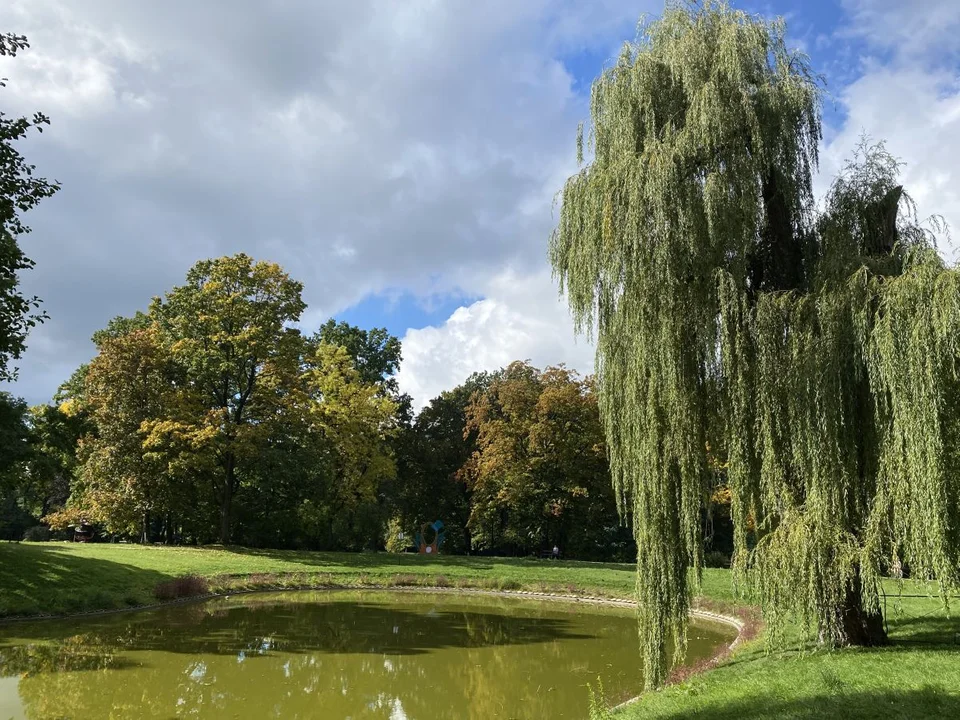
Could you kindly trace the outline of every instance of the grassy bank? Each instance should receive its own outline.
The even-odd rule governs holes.
[[[368,585],[442,585],[499,589],[520,589],[625,598],[632,594],[635,573],[630,565],[465,557],[260,551],[238,548],[171,548],[128,545],[0,544],[0,617],[22,616],[120,608],[155,602],[157,586],[184,575],[202,576],[214,591],[264,586],[337,585],[352,587]],[[907,596],[898,610],[890,603],[888,622],[893,645],[873,650],[765,652],[761,641],[746,643],[718,668],[647,696],[616,714],[615,718],[826,718],[917,718],[960,717],[960,621],[946,616],[935,598]],[[704,604],[716,609],[736,610],[727,571],[708,570],[704,580]],[[923,595],[923,587],[907,585],[908,595]]]
[[[861,720],[960,718],[960,619],[944,611],[940,599],[928,596],[929,589],[918,583],[906,583],[901,599],[888,598],[886,617],[891,644],[887,647],[829,650],[817,649],[813,643],[803,643],[799,627],[795,626],[786,633],[797,643],[789,649],[770,652],[763,637],[745,644],[717,667],[655,693],[649,693],[609,717],[619,720],[678,720],[688,718],[719,720],[855,718]],[[891,582],[886,589],[891,595],[897,591],[896,584]]]
[[[114,609],[156,602],[154,591],[159,584],[183,575],[197,575],[208,579],[214,591],[277,585],[340,585],[348,587],[368,585],[442,585],[580,593],[610,597],[630,597],[635,577],[632,565],[500,558],[407,555],[330,553],[255,550],[240,548],[175,548],[118,544],[24,543],[18,544],[0,543],[0,617],[71,613],[99,609]],[[722,596],[727,583],[722,570],[709,574],[710,595]]]

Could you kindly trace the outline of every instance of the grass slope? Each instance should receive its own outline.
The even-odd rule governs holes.
[[[213,588],[235,589],[266,584],[335,584],[348,586],[384,584],[462,585],[509,589],[548,590],[558,592],[579,592],[614,597],[629,597],[635,581],[632,565],[471,557],[334,553],[257,550],[241,548],[185,548],[115,544],[28,543],[14,544],[0,543],[0,617],[66,613],[94,609],[112,609],[155,602],[153,591],[157,584],[185,574],[214,578]],[[725,583],[722,571],[710,577],[718,592]]]
[[[0,544],[0,617],[51,614],[126,607],[153,602],[156,584],[187,574],[211,578],[214,589],[292,584],[329,583],[347,586],[433,584],[580,593],[613,597],[631,597],[635,576],[631,565],[466,557],[264,551],[235,548],[176,548],[97,544]],[[615,714],[616,719],[709,717],[721,720],[764,718],[960,718],[960,621],[943,613],[938,600],[926,597],[909,597],[887,614],[893,644],[887,649],[766,653],[761,642],[747,643],[720,667],[645,697]],[[735,604],[727,571],[707,570],[703,586],[704,601],[714,608],[729,609]],[[923,594],[919,585],[907,585],[907,594]]]

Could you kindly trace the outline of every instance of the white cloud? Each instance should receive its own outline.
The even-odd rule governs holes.
[[[958,234],[960,229],[960,75],[956,64],[944,66],[943,57],[958,57],[960,46],[960,16],[954,0],[924,0],[925,12],[898,0],[857,0],[849,3],[851,25],[841,36],[869,39],[861,76],[836,94],[848,115],[843,127],[833,129],[821,155],[821,170],[816,189],[821,195],[865,132],[875,140],[886,139],[888,149],[905,162],[903,182],[917,203],[921,218],[940,213]],[[458,309],[441,327],[408,331],[404,341],[404,363],[399,382],[422,405],[441,391],[462,382],[473,370],[494,370],[516,359],[530,358],[540,366],[562,362],[587,373],[593,368],[593,347],[582,338],[574,345],[572,328],[564,300],[557,301],[556,290],[545,271],[525,277],[505,274],[491,285],[485,300]],[[554,166],[549,187],[557,190],[572,167],[564,162]],[[526,206],[535,214],[547,203],[546,195],[530,197]],[[940,245],[947,255],[956,255],[954,248]]]
[[[926,218],[935,214],[943,216],[955,236],[960,230],[960,62],[960,15],[955,0],[926,0],[922,3],[901,3],[890,0],[857,0],[852,6],[855,32],[868,36],[867,53],[863,59],[863,75],[840,91],[838,97],[846,113],[845,125],[834,133],[822,156],[820,186],[821,193],[831,178],[851,154],[863,132],[874,141],[884,140],[889,151],[904,163],[902,178],[905,188],[917,203],[919,217]],[[948,257],[956,259],[956,246],[942,237],[940,249]]]
[[[47,111],[54,127],[23,147],[40,172],[63,181],[63,191],[29,215],[35,232],[24,245],[38,267],[24,276],[25,291],[41,296],[52,319],[32,337],[16,391],[37,402],[53,393],[52,377],[90,357],[89,335],[117,314],[129,314],[180,281],[196,259],[241,251],[280,262],[306,285],[307,321],[314,324],[372,294],[394,288],[422,295],[456,292],[476,298],[509,266],[522,276],[541,271],[550,227],[550,203],[560,172],[572,157],[574,129],[586,106],[559,58],[565,53],[612,46],[631,28],[642,8],[630,0],[547,0],[464,2],[361,0],[345,3],[168,0],[162,4],[104,0],[10,0],[0,6],[0,28],[27,34],[33,47],[19,58],[0,60],[0,73],[11,80],[0,96],[7,112]]]
[[[65,189],[28,216],[35,232],[24,244],[38,266],[24,276],[25,291],[42,297],[52,320],[32,334],[16,391],[40,402],[93,350],[87,338],[114,315],[131,313],[182,279],[187,268],[200,258],[241,251],[279,262],[306,285],[309,326],[373,293],[400,289],[424,297],[453,292],[486,299],[460,309],[441,326],[407,332],[401,381],[421,404],[476,371],[527,357],[541,366],[563,361],[585,372],[592,366],[592,347],[574,339],[569,318],[546,269],[546,242],[552,228],[551,203],[572,167],[575,124],[588,113],[584,96],[576,94],[561,55],[586,51],[612,56],[643,10],[660,11],[660,0],[539,0],[454,3],[435,0],[245,3],[220,0],[137,3],[118,0],[10,0],[0,6],[0,29],[26,33],[34,46],[19,58],[0,60],[0,75],[11,79],[0,95],[5,112],[46,111],[55,124],[23,147],[43,175],[61,179]],[[824,151],[824,170],[850,152],[861,129],[890,140],[890,149],[908,162],[906,181],[924,212],[941,212],[960,226],[957,77],[943,57],[958,57],[956,0],[924,0],[926,11],[892,0],[848,0],[853,35],[874,43],[862,77],[838,92],[850,115]],[[931,38],[944,50],[935,58]]]
[[[960,13],[955,0],[844,0],[843,4],[849,15],[849,21],[842,36],[864,38],[874,49],[893,52],[898,58],[939,62],[950,59],[957,60],[959,48],[958,37],[960,30]]]
[[[411,394],[418,409],[440,393],[461,383],[473,372],[497,370],[514,360],[529,360],[539,367],[562,363],[585,374],[593,371],[594,347],[583,338],[576,339],[565,300],[560,298],[547,270],[543,270],[521,277],[509,269],[491,281],[485,299],[457,309],[442,326],[408,330],[402,341],[403,362],[397,378],[401,389]]]

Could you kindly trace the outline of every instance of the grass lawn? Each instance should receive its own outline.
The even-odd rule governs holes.
[[[185,574],[212,578],[213,589],[239,589],[264,585],[326,584],[352,586],[395,584],[451,585],[560,592],[579,592],[610,597],[630,597],[635,582],[633,565],[477,557],[394,555],[383,553],[330,553],[260,550],[241,548],[185,548],[123,544],[26,543],[0,543],[0,617],[67,613],[95,609],[111,609],[156,602],[153,592],[157,584]],[[723,571],[713,571],[707,580],[718,596],[726,584]]]
[[[207,577],[215,590],[267,585],[334,584],[346,586],[381,585],[442,585],[536,590],[630,598],[635,576],[631,565],[468,557],[263,551],[238,548],[174,548],[127,545],[51,543],[0,544],[0,617],[66,613],[153,603],[155,586],[183,574]],[[747,642],[719,667],[643,698],[617,713],[615,718],[832,718],[960,718],[960,620],[946,616],[936,598],[906,596],[899,611],[890,604],[888,623],[893,644],[887,648],[868,650],[765,652],[762,641]],[[710,606],[729,610],[735,606],[727,571],[707,570],[702,591]],[[923,587],[908,583],[905,593],[923,596]]]

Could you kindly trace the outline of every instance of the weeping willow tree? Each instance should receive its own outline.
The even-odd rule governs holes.
[[[782,21],[767,22],[708,0],[700,4],[670,4],[593,84],[587,164],[582,130],[577,142],[580,170],[567,181],[549,254],[580,331],[595,335],[601,409],[619,507],[631,518],[638,549],[637,595],[647,686],[662,684],[673,647],[678,656],[684,652],[688,610],[702,567],[702,519],[713,476],[705,447],[726,457],[735,531],[734,576],[738,586],[761,602],[775,631],[789,613],[797,614],[829,645],[884,643],[877,579],[908,566],[913,576],[938,580],[943,594],[957,581],[960,552],[960,482],[952,454],[957,443],[960,273],[945,266],[897,180],[897,164],[881,147],[866,145],[835,182],[821,210],[814,204],[811,179],[817,165],[821,84],[803,56],[788,50]]]

